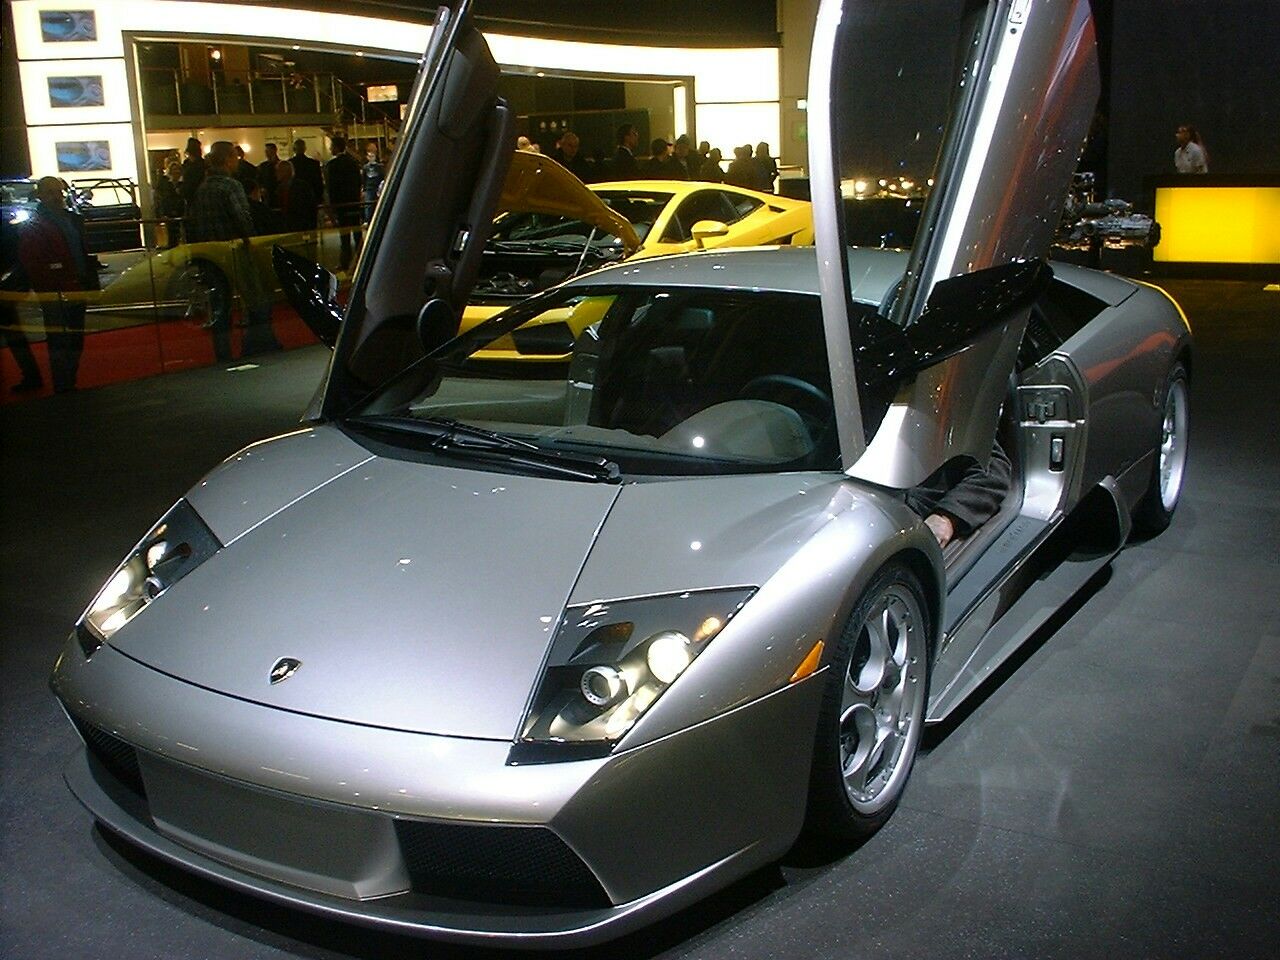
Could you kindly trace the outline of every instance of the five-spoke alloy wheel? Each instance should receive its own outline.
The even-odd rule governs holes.
[[[1177,362],[1169,372],[1163,393],[1163,418],[1149,486],[1142,500],[1135,509],[1133,517],[1135,531],[1141,535],[1151,536],[1161,532],[1169,526],[1182,492],[1188,455],[1189,421],[1189,400],[1188,377],[1184,366]]]
[[[831,663],[816,737],[807,825],[809,833],[856,841],[873,833],[889,816],[901,795],[917,752],[926,714],[931,624],[924,591],[917,577],[904,565],[894,562],[878,573],[857,604],[839,640]]]

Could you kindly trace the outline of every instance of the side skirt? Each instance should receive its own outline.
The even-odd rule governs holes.
[[[1115,481],[1109,477],[1092,490],[1069,515],[1059,521],[1022,562],[1012,566],[960,620],[945,638],[935,671],[934,690],[925,722],[932,724],[942,721],[1119,552],[1128,538],[1132,522],[1125,499]],[[958,664],[952,650],[962,652],[969,647],[973,651]]]

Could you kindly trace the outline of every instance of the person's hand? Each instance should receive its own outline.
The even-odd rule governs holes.
[[[933,513],[925,518],[924,523],[934,535],[941,547],[946,547],[955,535],[955,528],[951,519],[941,514]]]

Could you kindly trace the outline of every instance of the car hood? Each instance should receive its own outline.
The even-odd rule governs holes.
[[[373,456],[330,427],[242,451],[188,496],[226,546],[117,633],[111,645],[153,668],[232,697],[331,719],[444,735],[508,740],[515,737],[554,630],[593,542],[618,493],[618,486],[517,476]],[[270,683],[271,668],[284,657],[302,664],[284,682]]]
[[[526,151],[515,151],[497,206],[497,213],[514,212],[540,213],[569,217],[586,222],[608,234],[619,238],[629,253],[641,246],[639,238],[630,222],[610,208],[571,172],[548,157]]]

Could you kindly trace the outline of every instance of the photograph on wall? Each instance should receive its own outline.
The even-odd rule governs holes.
[[[59,172],[78,172],[107,170],[112,168],[110,145],[108,141],[94,140],[90,141],[61,141],[56,143],[57,164]]]
[[[40,15],[41,34],[43,42],[77,42],[98,40],[95,11],[87,10],[41,10]]]
[[[101,107],[105,104],[103,85],[103,78],[99,75],[93,76],[65,76],[48,78],[48,87],[50,106],[54,108]]]

